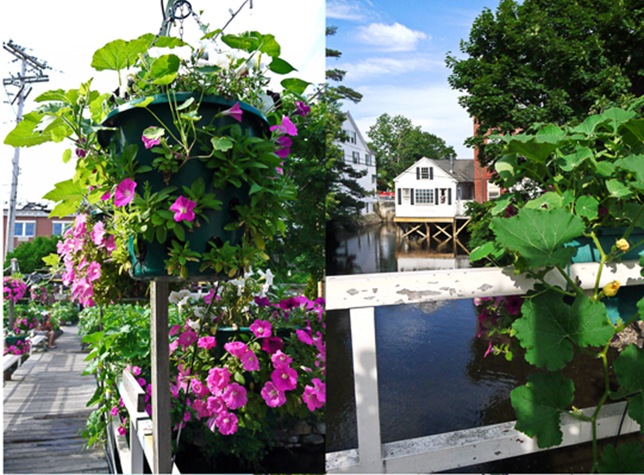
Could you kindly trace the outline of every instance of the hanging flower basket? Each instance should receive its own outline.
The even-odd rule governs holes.
[[[200,97],[197,93],[184,92],[171,95],[155,95],[143,108],[141,99],[124,104],[110,113],[102,125],[116,129],[104,131],[98,136],[103,147],[111,147],[111,154],[122,155],[130,144],[137,146],[136,160],[145,172],[137,174],[135,181],[137,190],[149,189],[154,194],[169,188],[180,194],[185,187],[189,188],[199,179],[205,180],[205,193],[212,193],[215,199],[221,202],[220,209],[206,209],[196,225],[184,234],[191,250],[201,254],[208,252],[211,246],[220,247],[226,242],[233,246],[240,244],[243,233],[243,228],[227,229],[238,220],[235,207],[249,202],[249,187],[246,183],[238,187],[228,184],[224,187],[218,187],[213,180],[213,162],[199,156],[189,157],[177,172],[165,175],[152,167],[159,154],[158,150],[142,141],[146,129],[163,124],[166,129],[169,145],[176,145],[174,138],[181,133],[173,123],[173,102],[178,110],[190,100],[199,102],[197,130],[206,127],[224,135],[234,125],[240,125],[243,134],[249,137],[262,137],[268,134],[268,122],[261,112],[247,104],[215,95]],[[168,235],[161,242],[157,233],[152,243],[140,236],[132,236],[128,245],[132,266],[131,274],[136,278],[143,279],[169,278],[166,262],[171,239]],[[187,276],[194,279],[210,279],[220,277],[211,269],[200,271],[200,261],[187,263]],[[241,112],[241,121],[222,113],[237,106]],[[210,137],[196,135],[195,140],[207,143]]]

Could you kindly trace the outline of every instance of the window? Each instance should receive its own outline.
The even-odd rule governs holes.
[[[35,221],[16,221],[14,229],[14,237],[35,237]]]
[[[63,221],[59,221],[57,222],[53,222],[52,227],[52,235],[57,236],[62,236],[64,233],[72,224],[71,222]]]
[[[434,204],[433,189],[415,189],[415,202],[417,205],[428,204]]]
[[[433,168],[431,167],[418,167],[416,170],[417,180],[433,180]]]
[[[353,163],[355,164],[359,164],[360,162],[360,157],[359,152],[355,151],[353,153],[352,151]]]
[[[370,154],[365,154],[365,161],[366,165],[371,166],[372,164],[372,158]]]
[[[349,140],[348,141],[353,144],[356,144],[357,142],[357,135],[355,131],[346,131],[349,138]]]

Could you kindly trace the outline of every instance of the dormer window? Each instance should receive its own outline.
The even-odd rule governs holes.
[[[417,167],[417,179],[420,180],[433,180],[433,167]]]

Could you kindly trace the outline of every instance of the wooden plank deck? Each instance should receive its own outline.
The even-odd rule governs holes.
[[[97,386],[92,376],[81,376],[86,364],[84,360],[86,354],[82,353],[77,327],[63,327],[64,332],[56,341],[57,348],[44,352],[35,352],[13,375],[11,381],[5,382],[3,389],[3,427],[4,431],[3,460],[5,474],[62,473],[109,473],[103,449],[85,449],[85,440],[80,436],[91,410],[86,406]]]

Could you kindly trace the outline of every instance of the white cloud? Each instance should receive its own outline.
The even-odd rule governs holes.
[[[364,2],[353,0],[328,0],[326,3],[326,17],[329,19],[356,21],[362,21],[372,14],[373,4],[368,0]]]
[[[361,80],[372,79],[378,82],[378,76],[384,75],[389,76],[396,76],[411,73],[426,72],[444,70],[445,66],[443,61],[435,59],[426,55],[413,55],[415,56],[395,57],[373,57],[354,63],[343,63],[341,67],[347,71],[346,80],[354,83]]]
[[[358,40],[363,43],[378,47],[382,50],[390,52],[413,51],[416,47],[419,41],[432,38],[420,31],[413,30],[397,22],[390,25],[382,23],[372,23],[366,26],[362,26],[358,28]]]
[[[399,85],[368,86],[357,89],[365,96],[359,104],[348,103],[344,106],[350,110],[363,135],[367,138],[367,133],[370,127],[375,124],[377,117],[385,113],[391,116],[401,115],[410,119],[414,125],[443,139],[447,145],[454,147],[458,158],[473,158],[473,151],[463,145],[464,140],[473,134],[473,122],[470,116],[458,103],[459,92],[450,89],[448,85],[436,84],[431,84],[419,87],[410,87],[403,84]]]

